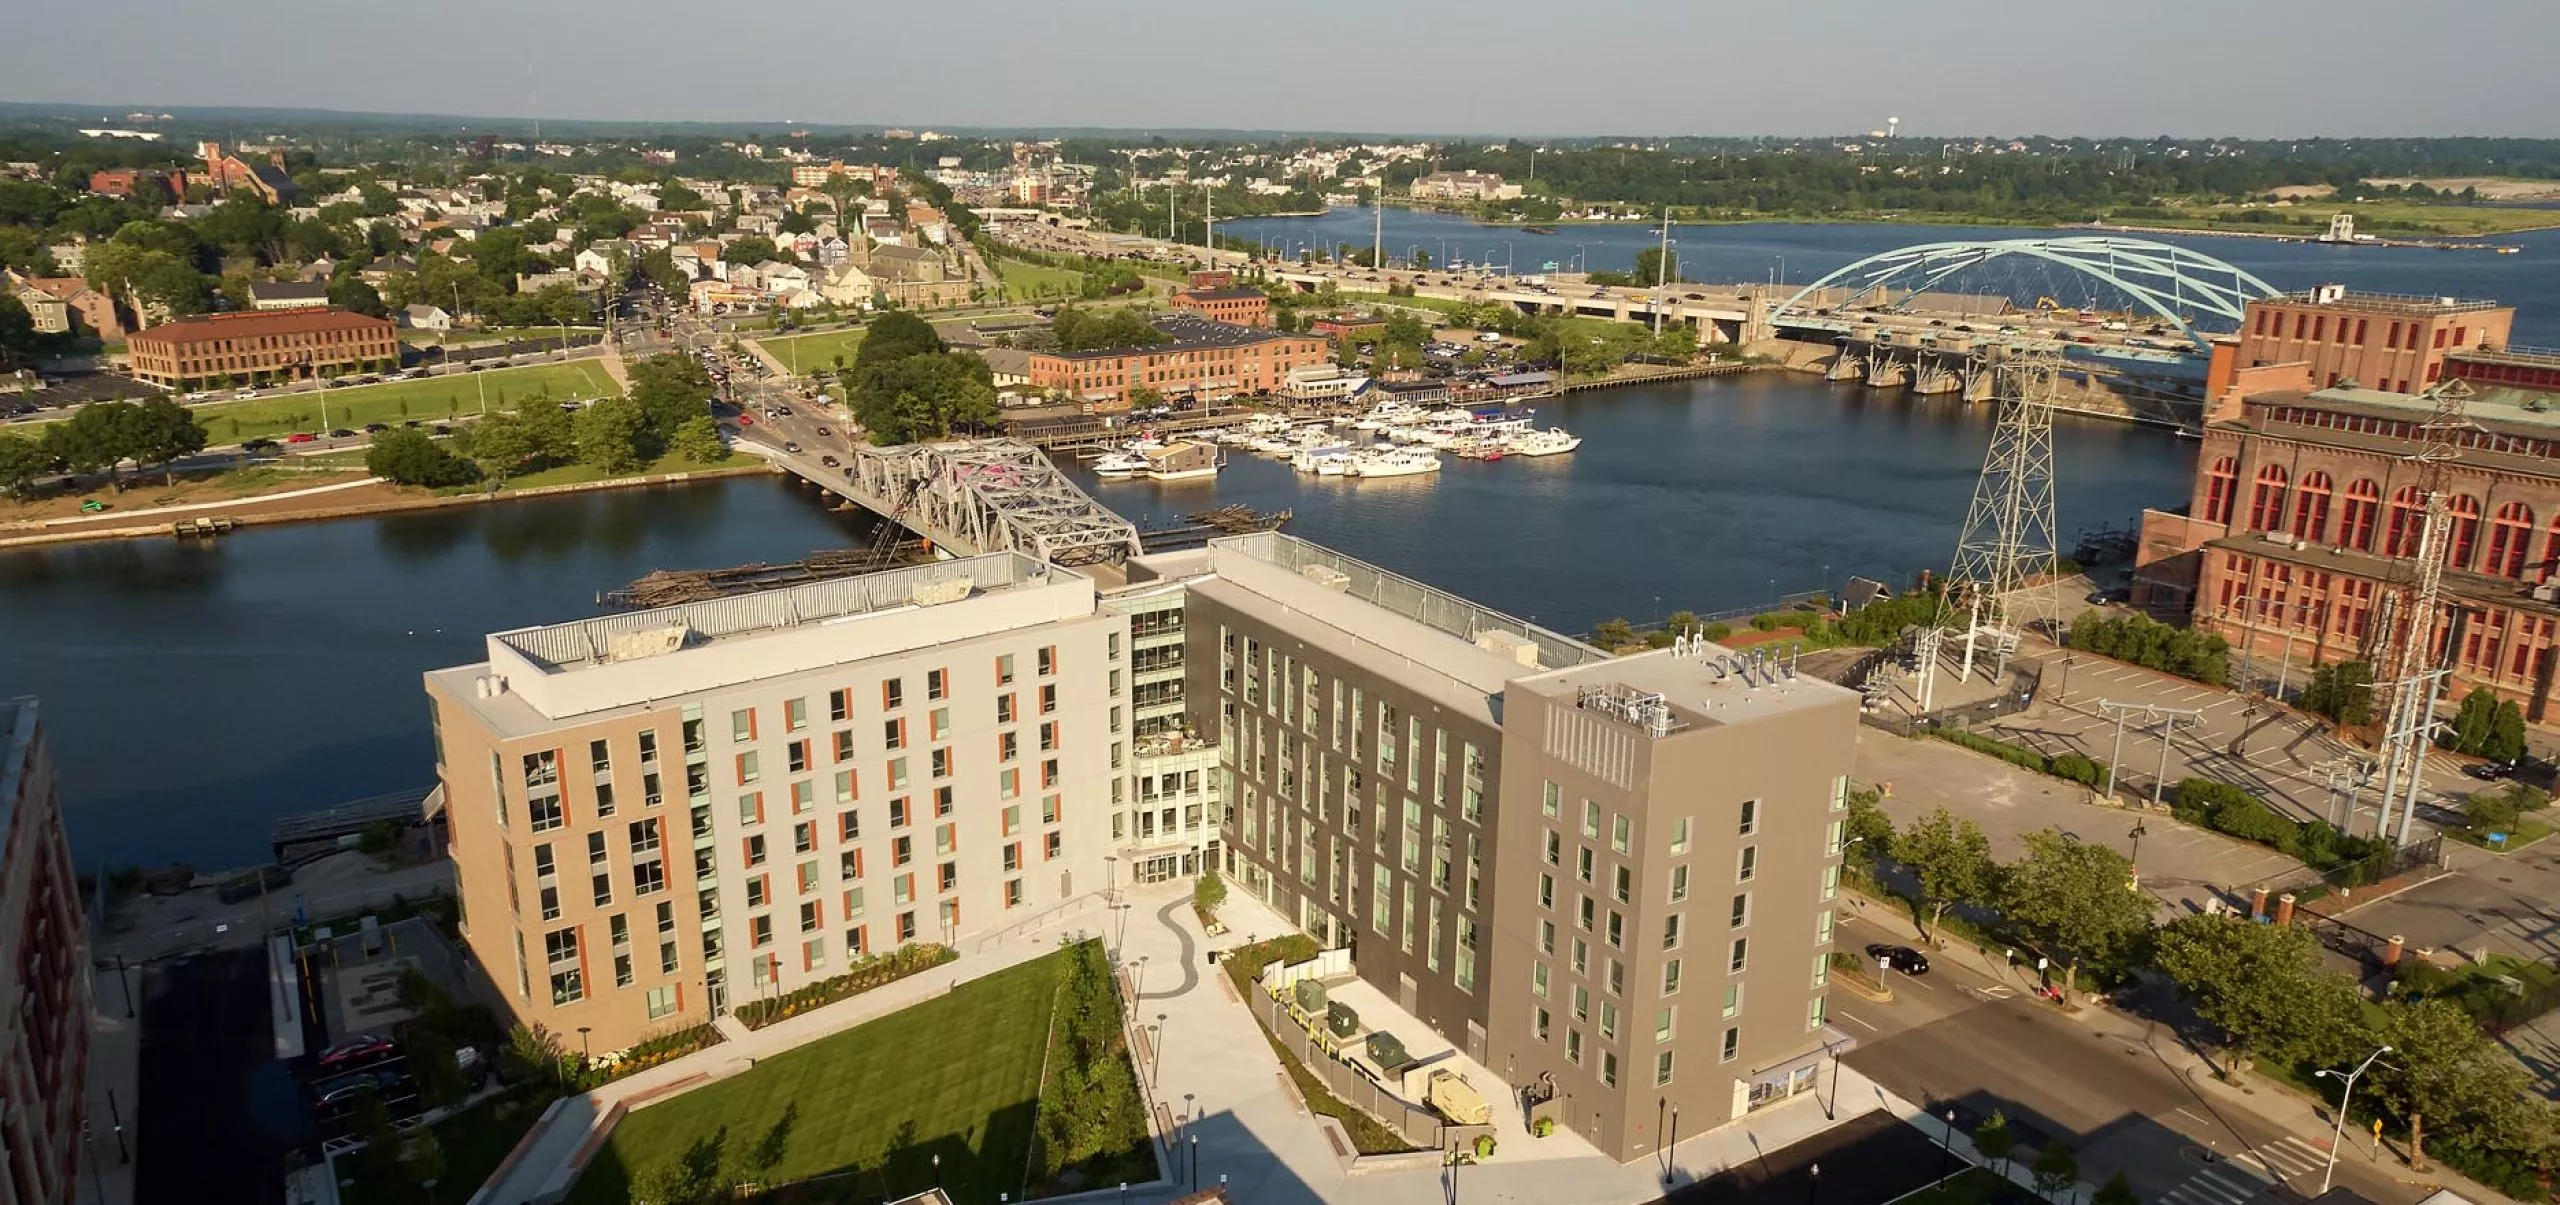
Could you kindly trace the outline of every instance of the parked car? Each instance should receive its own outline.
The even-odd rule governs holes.
[[[332,438],[349,438],[357,434],[355,430],[344,428],[329,430],[328,435]]]
[[[353,1072],[323,1081],[313,1087],[314,1103],[324,1108],[348,1106],[364,1095],[377,1095],[386,1099],[412,1094],[415,1089],[409,1078],[395,1070],[381,1069]]]
[[[822,464],[826,467],[838,467],[840,463],[839,459],[832,455],[824,455],[822,458]]]
[[[801,446],[794,441],[786,441],[785,446],[785,451],[791,453],[797,453],[801,451]]]
[[[316,442],[319,437],[311,432],[294,432],[285,437],[285,442],[289,444],[299,444]]]
[[[394,1054],[397,1048],[390,1040],[375,1035],[358,1033],[347,1037],[321,1051],[317,1058],[317,1065],[323,1072],[341,1072],[370,1065]]]
[[[278,450],[280,446],[276,440],[268,438],[258,438],[245,441],[241,444],[241,451],[253,453]]]
[[[368,433],[381,433],[389,430],[388,424],[381,422],[368,422],[362,429]]]
[[[1925,955],[1910,947],[1883,943],[1866,946],[1866,952],[1881,968],[1898,971],[1908,975],[1926,975],[1930,965]]]
[[[258,391],[253,388],[243,388],[236,391],[233,395],[235,399],[244,400],[253,399],[258,396]]]
[[[2482,762],[2465,765],[2462,771],[2466,776],[2485,782],[2506,780],[2515,776],[2518,769],[2514,764],[2503,762]]]

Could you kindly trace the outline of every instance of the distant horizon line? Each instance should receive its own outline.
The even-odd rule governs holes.
[[[1254,139],[1377,140],[1503,142],[1527,139],[1566,142],[1653,141],[1776,141],[1869,138],[1875,129],[1798,133],[1531,132],[1307,129],[1279,126],[1158,126],[1043,124],[947,124],[889,121],[806,121],[746,118],[600,118],[560,115],[447,113],[250,104],[232,105],[0,100],[0,118],[51,118],[79,122],[87,112],[121,109],[113,121],[141,111],[170,114],[172,120],[259,119],[353,119],[468,129],[472,124],[520,126],[528,136],[536,125],[550,122],[563,128],[660,129],[700,131],[874,133],[895,129],[979,137],[1028,134],[1077,137],[1136,136],[1177,138],[1230,137]],[[2335,134],[2249,135],[2237,134],[1992,132],[1938,133],[1902,129],[1889,140],[1932,143],[1968,140],[2130,142],[2329,143],[2478,140],[2560,142],[2560,134]]]

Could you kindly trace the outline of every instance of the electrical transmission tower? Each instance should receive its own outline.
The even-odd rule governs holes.
[[[1994,362],[1996,423],[1964,523],[1949,576],[1951,590],[1960,592],[1969,610],[1960,677],[1970,677],[1978,656],[1989,654],[1986,676],[1996,676],[2028,623],[2057,618],[2051,582],[2057,561],[2051,416],[2063,359],[2059,350],[2010,350]]]
[[[2375,668],[2374,708],[2384,719],[2380,777],[2382,790],[2375,836],[2405,841],[2411,826],[2426,750],[2436,726],[2434,711],[2450,666],[2451,633],[2439,638],[2443,565],[2453,520],[2448,497],[2449,464],[2460,456],[2457,434],[2475,429],[2466,416],[2469,387],[2457,379],[2433,387],[2424,396],[2435,403],[2435,412],[2420,428],[2423,447],[2403,459],[2416,465],[2423,512],[2413,540],[2396,519],[2388,533],[2394,562],[2369,638],[2369,663]],[[2396,839],[2390,828],[2396,808],[2400,823]]]

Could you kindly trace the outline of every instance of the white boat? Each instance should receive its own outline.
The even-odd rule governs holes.
[[[1316,471],[1320,476],[1338,476],[1347,475],[1352,458],[1349,454],[1327,458],[1318,464]]]
[[[1301,473],[1321,473],[1321,466],[1329,461],[1348,457],[1353,450],[1348,443],[1332,442],[1323,445],[1303,447],[1292,455],[1290,461],[1292,468]]]
[[[1144,457],[1127,453],[1116,453],[1098,457],[1090,466],[1097,476],[1105,478],[1124,478],[1133,476],[1148,469],[1148,463]]]
[[[1399,448],[1390,450],[1368,452],[1353,457],[1345,469],[1345,475],[1363,478],[1381,478],[1437,472],[1443,467],[1437,452],[1421,449]]]
[[[1506,456],[1536,457],[1572,452],[1580,446],[1583,439],[1560,427],[1552,427],[1544,430],[1522,432],[1507,438],[1504,450]]]

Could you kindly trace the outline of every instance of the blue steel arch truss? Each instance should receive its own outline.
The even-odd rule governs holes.
[[[1776,314],[1783,317],[1826,288],[1848,285],[1853,291],[1841,304],[1854,304],[1868,295],[1900,289],[1906,293],[1932,290],[1953,275],[2007,256],[2027,257],[2077,272],[2118,290],[2203,349],[2210,349],[2194,323],[2205,317],[2225,319],[2236,328],[2248,301],[2277,295],[2277,291],[2255,275],[2212,256],[2171,244],[2112,236],[2071,236],[2063,237],[1961,241],[1920,244],[1870,256],[1833,271],[1801,289],[1778,307]]]

